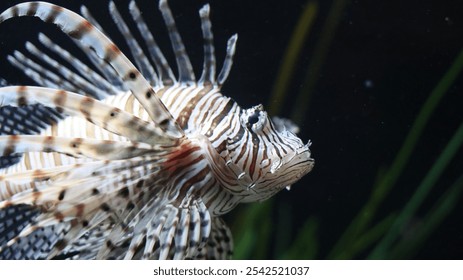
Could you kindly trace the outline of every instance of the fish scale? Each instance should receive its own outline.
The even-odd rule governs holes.
[[[1,130],[0,151],[6,159],[23,155],[19,162],[0,170],[0,258],[145,259],[224,259],[232,256],[233,244],[230,230],[220,217],[242,202],[262,201],[294,183],[302,176],[311,171],[314,165],[308,143],[304,144],[293,132],[298,129],[284,127],[291,122],[279,120],[275,126],[261,105],[243,109],[230,98],[222,94],[222,87],[230,72],[238,38],[236,34],[228,40],[222,68],[216,75],[216,61],[209,4],[199,10],[203,39],[204,59],[201,77],[197,79],[167,0],[159,0],[159,9],[166,25],[177,65],[178,75],[174,74],[134,1],[128,4],[132,22],[122,17],[114,1],[108,3],[114,22],[126,40],[134,63],[110,40],[86,7],[82,8],[83,17],[62,7],[45,2],[27,2],[12,7],[0,14],[0,23],[12,17],[35,16],[46,22],[53,23],[74,40],[93,65],[87,65],[43,34],[39,35],[39,45],[26,44],[27,53],[16,52],[8,59],[41,86],[7,86],[0,89],[0,108],[14,108],[32,114],[34,106],[48,106],[35,111],[43,115],[48,112],[54,116],[52,122],[44,122],[38,132],[21,126],[21,122],[10,122]],[[71,66],[66,68],[45,52],[55,53]],[[137,41],[131,30],[130,23],[135,25],[143,40]],[[2,115],[4,123],[15,117],[15,113]],[[12,225],[15,216],[25,217],[22,221]]]

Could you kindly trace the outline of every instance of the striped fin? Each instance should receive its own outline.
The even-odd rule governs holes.
[[[217,81],[218,86],[221,87],[224,83],[228,77],[230,73],[232,65],[233,65],[233,58],[235,54],[236,46],[236,44],[238,37],[237,33],[231,37],[230,38],[227,43],[227,47],[226,56],[221,70],[218,76]]]
[[[80,60],[66,50],[61,47],[55,43],[42,33],[39,33],[38,37],[40,42],[48,49],[52,51],[58,55],[75,68],[82,76],[87,78],[91,83],[103,91],[114,95],[121,93],[121,89],[107,81],[107,79],[103,77],[98,73],[89,67]],[[60,72],[58,68],[55,69]]]
[[[158,259],[167,259],[174,234],[177,228],[178,220],[179,209],[169,204],[163,208],[161,212],[156,213],[152,220],[150,222],[153,226],[149,227],[146,234],[146,244],[143,251],[142,259],[148,259],[153,256],[150,254],[154,251],[155,245],[157,242],[160,248],[159,255]],[[129,249],[129,254],[126,255],[125,259],[132,259],[131,251],[134,251],[135,247],[135,243],[132,243]]]
[[[204,56],[203,71],[200,79],[199,80],[199,84],[215,84],[216,61],[215,56],[215,51],[213,42],[213,38],[212,25],[209,17],[210,13],[210,6],[207,4],[199,10],[201,21],[201,27],[203,35],[204,45]]]
[[[8,182],[11,184],[16,184],[20,186],[29,182],[49,181],[46,188],[25,188],[21,190],[12,190],[12,193],[4,191],[5,186],[1,184],[0,194],[5,195],[4,199],[0,203],[0,208],[7,207],[11,205],[24,204],[28,204],[41,205],[50,202],[54,204],[93,196],[100,193],[110,193],[123,187],[128,186],[144,177],[158,174],[159,168],[159,163],[162,162],[162,156],[156,156],[152,157],[139,157],[131,159],[111,161],[96,161],[83,164],[77,164],[46,169],[26,171],[20,173],[4,175],[0,177],[0,183]]]
[[[196,81],[192,66],[184,45],[180,35],[177,29],[176,24],[171,11],[167,2],[167,0],[159,0],[159,8],[161,12],[165,22],[169,35],[174,53],[176,54],[175,56],[177,63],[179,74],[179,82],[181,83],[190,84]]]
[[[77,92],[77,93],[84,94],[84,92],[77,88],[71,83],[67,80],[62,79],[62,77],[47,69],[41,65],[35,62],[22,53],[18,51],[14,51],[13,55],[8,55],[7,58],[10,63],[24,72],[24,74],[33,80],[38,84],[48,87],[55,88],[61,88]]]
[[[17,205],[0,210],[0,247],[5,244],[9,240],[16,236],[30,221],[34,217],[38,215],[38,211],[32,207],[28,205]]]
[[[9,247],[18,242],[22,238],[26,237],[42,228],[46,228],[52,226],[63,223],[69,223],[73,228],[78,224],[74,221],[84,220],[101,207],[101,203],[99,199],[91,198],[83,199],[79,204],[70,205],[66,204],[59,204],[56,208],[56,210],[46,213],[41,214],[36,218],[34,222],[28,225],[17,235],[6,243],[6,247]],[[60,252],[65,247],[59,244],[58,245],[58,250],[55,251],[55,254]]]
[[[175,259],[194,258],[200,248],[205,247],[205,242],[209,236],[211,223],[209,213],[201,201],[193,201],[188,207],[180,209],[160,198],[153,198],[150,202],[146,203],[144,208],[139,211],[136,216],[128,223],[126,230],[119,228],[112,231],[96,258],[103,259],[115,254],[114,251],[120,254],[120,250],[125,250],[125,259],[141,258],[142,259],[166,259],[171,258]],[[124,249],[115,241],[123,239],[119,236],[131,228],[133,232],[129,247]]]
[[[55,193],[55,197],[45,199],[56,201],[75,198],[71,193],[76,190],[82,199],[85,192],[84,188],[72,189],[73,184],[79,179],[100,175],[116,177],[120,175],[129,178],[135,175],[130,173],[135,171],[141,174],[147,174],[151,173],[156,174],[159,165],[162,161],[163,155],[158,156],[140,157],[131,159],[112,161],[98,161],[66,165],[48,168],[31,170],[8,174],[0,176],[0,201],[5,201],[4,206],[23,203],[30,204],[37,203],[36,199],[38,194],[31,194],[31,192],[42,190],[40,194],[43,198],[44,193]],[[59,194],[63,191],[67,192],[66,196],[59,200]],[[100,187],[101,191],[114,189],[110,185],[103,190],[103,183]],[[94,190],[88,190],[86,195],[91,195]],[[55,182],[61,182],[56,185]],[[71,192],[66,190],[71,189]]]
[[[93,25],[109,38],[110,38],[108,34],[106,33],[102,27],[91,13],[85,5],[82,5],[80,9],[80,12],[83,16],[86,19]]]
[[[62,31],[84,46],[94,51],[102,59],[109,62],[127,86],[143,106],[148,113],[152,121],[158,125],[167,133],[174,137],[181,138],[184,134],[167,109],[157,96],[149,83],[145,80],[141,74],[113,43],[100,31],[89,22],[76,13],[59,6],[43,2],[27,2],[12,7],[3,12],[0,16],[0,23],[10,18],[18,16],[36,16],[47,22],[52,22],[60,27]]]
[[[55,107],[57,110],[72,115],[84,118],[88,121],[113,133],[129,137],[132,141],[141,142],[147,142],[150,144],[171,144],[175,141],[166,135],[160,128],[154,126],[154,124],[143,120],[116,107],[111,106],[95,99],[67,91],[48,88],[19,86],[0,88],[0,106],[24,106],[38,103],[50,107]]]
[[[101,71],[105,78],[110,84],[123,90],[128,90],[124,86],[121,78],[117,76],[117,74],[114,70],[108,63],[103,60],[99,59],[94,52],[89,52],[83,47],[85,53],[90,60],[97,68],[97,69]],[[109,35],[105,32],[101,26],[92,15],[86,6],[82,5],[80,10],[83,17],[87,19],[91,23],[104,34],[110,39]],[[81,47],[83,46],[77,45]]]
[[[55,123],[63,117],[55,110],[45,106],[38,104],[36,105],[21,107],[12,107],[10,106],[0,107],[0,135],[23,134],[38,134],[40,131],[53,123]]]
[[[214,217],[212,223],[212,227],[210,237],[208,240],[207,245],[204,251],[206,251],[206,255],[204,257],[209,260],[230,259],[233,253],[233,242],[231,232],[230,230],[223,220],[219,217]]]
[[[149,145],[144,143],[129,142],[125,142],[110,140],[105,140],[86,138],[74,138],[64,137],[25,135],[11,135],[7,136],[0,136],[0,153],[4,156],[8,156],[12,154],[31,152],[56,152],[78,157],[82,156],[94,159],[103,160],[112,160],[132,158],[149,152],[153,148]]]
[[[144,259],[175,259],[196,258],[197,252],[202,250],[210,236],[211,228],[211,218],[209,212],[202,201],[195,200],[186,208],[177,208],[168,203],[159,203],[157,208],[151,207],[155,212],[148,211],[144,213],[142,219],[147,219],[147,221],[139,221],[136,225],[148,225],[148,227],[144,227],[137,231],[137,227],[135,226],[134,232],[129,249],[125,255],[125,259],[139,258]],[[145,246],[141,249],[140,247],[146,238]]]
[[[46,186],[48,181],[59,176],[63,174],[69,174],[71,170],[76,170],[81,167],[78,165],[67,165],[50,168],[30,170],[21,172],[14,173],[10,173],[0,176],[0,202],[11,198],[16,194],[29,191],[34,188],[40,188],[41,185]]]
[[[27,192],[33,189],[41,188],[42,186],[46,186],[49,180],[60,175],[70,171],[70,170],[76,166],[72,165],[68,165],[66,166],[61,166],[53,168],[41,169],[30,170],[16,173],[1,175],[0,178],[0,201],[4,201],[10,199],[14,196],[18,194],[23,192]]]
[[[75,89],[79,90],[79,93],[84,93],[85,95],[89,95],[98,99],[103,99],[109,95],[104,91],[94,85],[79,74],[66,67],[37,48],[36,46],[29,42],[26,42],[26,49],[32,54],[39,59],[43,61],[46,65],[50,65],[52,68],[56,69],[57,74],[58,73],[73,85]],[[62,88],[61,86],[57,85],[57,88]],[[67,89],[65,86],[63,89]]]
[[[109,217],[109,214],[100,212],[99,215],[95,215],[91,220],[79,219],[75,219],[73,223],[70,224],[71,228],[68,232],[59,238],[56,243],[57,245],[52,248],[47,256],[47,259],[53,259],[59,254],[64,252],[69,253],[75,252],[77,254],[81,254],[81,250],[87,249],[89,245],[92,245],[87,242],[93,240],[87,240],[86,246],[78,248],[73,244],[79,241],[80,236],[81,237],[91,230],[94,229],[105,228],[100,225]]]
[[[63,223],[61,224],[52,226],[41,229],[21,238],[16,239],[16,242],[12,242],[10,245],[4,244],[0,247],[0,259],[10,259],[14,260],[27,259],[46,259],[48,253],[62,236],[64,236],[69,229],[69,223]]]
[[[140,186],[139,181],[156,175],[157,170],[156,165],[157,158],[152,161],[147,158],[140,158],[138,162],[129,168],[113,168],[100,175],[97,173],[92,176],[81,174],[80,179],[61,179],[44,189],[40,190],[36,189],[20,193],[9,199],[0,203],[0,208],[9,207],[19,204],[30,204],[41,207],[42,213],[30,223],[18,234],[12,239],[7,242],[6,247],[12,246],[21,239],[42,229],[62,223],[69,223],[72,230],[60,240],[66,244],[59,243],[48,257],[52,257],[62,251],[66,245],[72,242],[82,234],[107,218],[101,213],[106,213],[116,221],[122,221],[118,213],[118,209],[133,209],[138,202],[132,201],[130,197],[136,197],[137,191]],[[112,162],[105,162],[104,167],[110,166]],[[122,161],[115,161],[116,165],[119,162],[126,164],[127,160]],[[130,192],[135,196],[129,196]]]
[[[117,27],[123,36],[132,54],[136,64],[140,70],[143,76],[149,80],[152,85],[159,85],[159,80],[155,71],[151,64],[138,43],[133,36],[123,18],[120,14],[114,2],[110,0],[109,5],[109,10],[114,22],[115,22]]]
[[[74,242],[69,242],[63,241],[70,245],[61,252],[53,257],[53,259],[77,259],[86,260],[95,259],[97,253],[99,249],[102,245],[108,233],[111,229],[113,225],[109,222],[102,222],[96,226],[87,230],[80,238],[75,238]],[[90,220],[89,224],[97,224],[97,220],[100,215],[95,216],[95,222]],[[103,219],[107,217],[103,212],[101,216]]]
[[[168,86],[173,84],[176,79],[174,74],[167,61],[155,40],[151,32],[147,26],[135,1],[131,1],[129,5],[129,9],[133,19],[134,20],[141,35],[148,49],[149,54],[156,67],[159,78],[162,83],[160,86]]]
[[[194,221],[191,220],[190,209],[181,208],[180,211],[181,211],[180,216],[178,220],[177,230],[175,234],[175,240],[174,238],[175,246],[175,252],[173,258],[175,260],[180,260],[186,258],[188,250],[189,244],[188,236],[190,225],[194,224]]]

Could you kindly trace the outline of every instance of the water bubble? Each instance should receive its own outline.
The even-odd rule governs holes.
[[[373,81],[368,79],[369,80],[365,80],[364,82],[364,86],[367,88],[372,88],[374,85]]]

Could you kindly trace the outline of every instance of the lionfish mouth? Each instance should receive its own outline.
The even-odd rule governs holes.
[[[292,153],[287,155],[283,158],[274,162],[271,168],[268,173],[270,177],[281,181],[281,184],[275,185],[272,189],[276,190],[280,190],[286,187],[287,188],[292,184],[293,184],[313,169],[315,163],[315,159],[311,158],[311,153],[309,147],[311,145],[310,141],[305,145],[303,145],[295,149]],[[283,177],[282,174],[286,174]]]
[[[297,162],[292,166],[289,168],[299,169],[299,171],[292,177],[291,182],[289,185],[297,181],[312,170],[315,164],[315,162],[314,158],[311,158],[311,153],[309,148],[311,144],[310,140],[306,145],[301,146],[300,148],[296,149],[295,154],[290,160],[290,162]]]

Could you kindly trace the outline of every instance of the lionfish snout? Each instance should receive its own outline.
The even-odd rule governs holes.
[[[281,188],[286,187],[294,183],[313,169],[315,162],[311,156],[311,152],[309,148],[311,144],[310,141],[308,144],[298,147],[293,150],[289,151],[282,159],[282,163],[280,167],[272,172],[282,183],[279,184]]]

